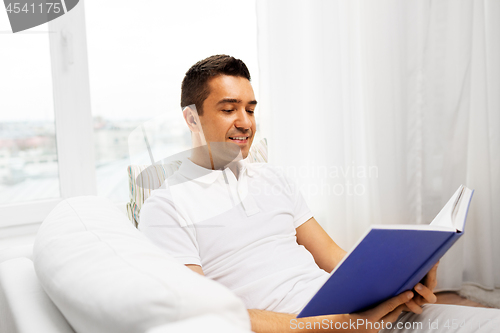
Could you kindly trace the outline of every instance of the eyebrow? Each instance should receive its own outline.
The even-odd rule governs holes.
[[[242,102],[242,101],[238,99],[225,98],[221,100],[217,103],[217,105],[227,103],[237,104]],[[255,100],[251,100],[253,101],[248,102],[248,104],[255,105],[257,105],[257,101]]]

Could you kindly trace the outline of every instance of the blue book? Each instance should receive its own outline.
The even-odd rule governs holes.
[[[330,277],[298,315],[297,318],[323,315],[353,313],[365,310],[374,306],[407,290],[411,290],[416,285],[459,238],[463,235],[466,218],[473,191],[462,185],[435,218],[430,225],[373,225],[366,233],[354,248],[343,259],[332,272]]]

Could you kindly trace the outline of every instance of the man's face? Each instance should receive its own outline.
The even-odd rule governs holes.
[[[199,117],[204,133],[205,139],[209,144],[212,142],[230,142],[236,144],[241,151],[243,159],[247,157],[250,148],[256,131],[256,126],[254,112],[257,103],[254,95],[253,88],[247,78],[223,75],[212,78],[208,82],[210,93],[203,103],[203,114]]]

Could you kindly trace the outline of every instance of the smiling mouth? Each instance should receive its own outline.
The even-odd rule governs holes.
[[[249,137],[241,136],[237,137],[230,137],[228,138],[235,142],[240,143],[246,143]]]

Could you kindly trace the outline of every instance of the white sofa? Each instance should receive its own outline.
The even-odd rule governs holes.
[[[14,333],[49,332],[53,333],[146,332],[152,333],[169,332],[251,332],[249,316],[242,302],[226,288],[193,272],[175,261],[149,242],[109,200],[96,197],[80,197],[64,200],[52,211],[40,227],[34,245],[15,248],[0,254],[0,333]]]

